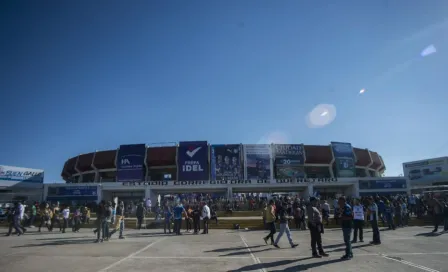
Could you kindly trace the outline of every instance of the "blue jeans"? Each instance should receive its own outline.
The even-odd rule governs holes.
[[[352,228],[342,228],[343,233],[343,237],[345,245],[345,252],[346,256],[351,256],[354,254],[352,253],[351,238]]]

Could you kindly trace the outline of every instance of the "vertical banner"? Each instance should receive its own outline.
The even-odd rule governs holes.
[[[208,149],[208,145],[207,141],[196,141],[192,142],[179,142],[177,161],[178,160],[177,167],[178,165],[178,180],[181,181],[204,180],[209,180],[209,172]]]
[[[331,142],[332,151],[335,159],[336,167],[338,173],[338,177],[356,177],[356,170],[353,149],[350,143]]]
[[[274,144],[273,147],[274,158],[275,178],[278,179],[303,178],[305,177],[304,164],[305,159],[304,154],[304,148],[303,144],[298,145],[280,144]]]
[[[271,180],[271,145],[263,144],[258,145],[244,145],[245,163],[245,169],[246,179],[262,179]]]
[[[241,153],[242,147],[239,143],[238,145],[214,145],[210,147],[211,169],[211,180],[232,180],[230,179],[243,180],[242,174]]]
[[[135,182],[144,181],[145,177],[145,171],[144,166],[145,164],[146,146],[145,144],[136,144],[132,145],[121,145],[118,152],[117,163],[117,182]]]

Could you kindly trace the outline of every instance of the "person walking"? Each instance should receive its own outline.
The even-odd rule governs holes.
[[[171,224],[172,214],[170,209],[168,205],[166,205],[164,209],[164,234],[166,234],[168,229],[168,233],[171,234]]]
[[[142,230],[141,229],[143,223],[143,221],[146,211],[143,205],[143,202],[141,202],[137,207],[136,212],[137,222],[137,226],[138,230]]]
[[[174,216],[174,230],[175,235],[182,235],[180,231],[181,230],[182,222],[182,215],[185,214],[186,216],[186,212],[184,207],[180,200],[177,200],[178,204],[177,202],[176,208],[175,206],[173,210]]]
[[[270,230],[270,233],[265,237],[263,239],[267,245],[268,238],[269,239],[271,240],[271,245],[274,245],[274,236],[276,232],[275,221],[276,216],[275,214],[275,210],[274,201],[275,200],[271,199],[267,208],[265,214],[267,229]]]
[[[308,223],[308,228],[310,232],[311,237],[311,241],[312,257],[317,258],[327,257],[329,256],[324,250],[322,246],[322,239],[321,235],[323,231],[322,215],[317,207],[318,205],[318,199],[314,197],[310,197],[310,202],[307,207]]]
[[[351,206],[346,202],[346,198],[344,197],[340,197],[339,200],[339,206],[341,213],[340,220],[341,218],[341,225],[343,233],[343,238],[345,245],[345,255],[342,256],[341,259],[346,260],[353,258],[353,255],[351,243],[351,236],[353,225],[353,214]]]
[[[298,244],[294,243],[291,237],[290,229],[289,228],[288,223],[290,219],[293,219],[293,217],[289,216],[287,210],[286,211],[288,203],[284,202],[283,203],[280,209],[277,213],[280,223],[280,230],[278,235],[276,238],[273,246],[277,248],[279,248],[278,243],[281,238],[286,231],[286,233],[287,237],[290,244],[291,248],[294,248],[298,246]]]
[[[363,230],[365,218],[363,205],[361,205],[359,199],[355,199],[354,201],[353,212],[354,218],[353,222],[354,228],[354,233],[352,243],[356,243],[357,242],[358,234],[359,232],[359,241],[363,243]]]
[[[105,206],[106,204],[104,200],[102,200],[99,205],[96,213],[97,215],[96,223],[97,227],[97,229],[93,232],[97,234],[97,238],[96,243],[103,242],[105,237],[104,236],[104,228],[106,212],[106,208]]]
[[[194,210],[193,208],[192,214],[193,222],[194,234],[198,234],[200,230],[200,219],[201,213],[198,205],[195,205]]]
[[[209,225],[209,221],[211,217],[210,209],[205,201],[202,210],[202,214],[203,224],[204,228],[202,234],[208,234]]]
[[[370,224],[372,228],[373,236],[373,241],[370,242],[370,244],[377,245],[381,244],[380,233],[378,223],[378,207],[372,197],[368,198],[368,200],[369,205],[368,210],[368,217]],[[397,204],[400,205],[400,203]]]
[[[109,233],[109,240],[112,236],[112,235],[119,231],[119,239],[124,239],[123,233],[124,229],[124,214],[125,210],[123,201],[122,200],[116,208],[116,218],[114,224],[113,230]]]
[[[62,233],[64,233],[66,232],[66,228],[68,227],[69,218],[70,214],[70,209],[68,205],[62,210],[63,223],[62,226]]]

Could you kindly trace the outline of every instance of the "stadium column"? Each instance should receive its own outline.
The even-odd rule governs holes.
[[[96,203],[99,204],[102,199],[103,196],[102,191],[102,185],[97,185],[97,198]]]
[[[228,187],[227,190],[227,197],[228,199],[232,199],[233,195],[233,192],[232,187]]]
[[[151,201],[151,205],[154,206],[157,204],[158,198],[158,194],[155,193],[157,192],[152,191],[150,187],[148,186],[146,186],[145,189],[145,201],[149,198]]]
[[[314,192],[313,186],[310,182],[305,189],[304,192],[303,197],[306,199],[311,196],[313,196]]]
[[[42,201],[46,201],[48,194],[49,185],[47,184],[42,185],[44,186],[43,192]]]

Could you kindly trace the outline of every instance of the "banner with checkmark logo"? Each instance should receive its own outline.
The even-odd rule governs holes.
[[[208,145],[207,141],[196,141],[192,142],[179,142],[177,161],[178,173],[178,181],[208,180],[209,180],[209,152]]]

